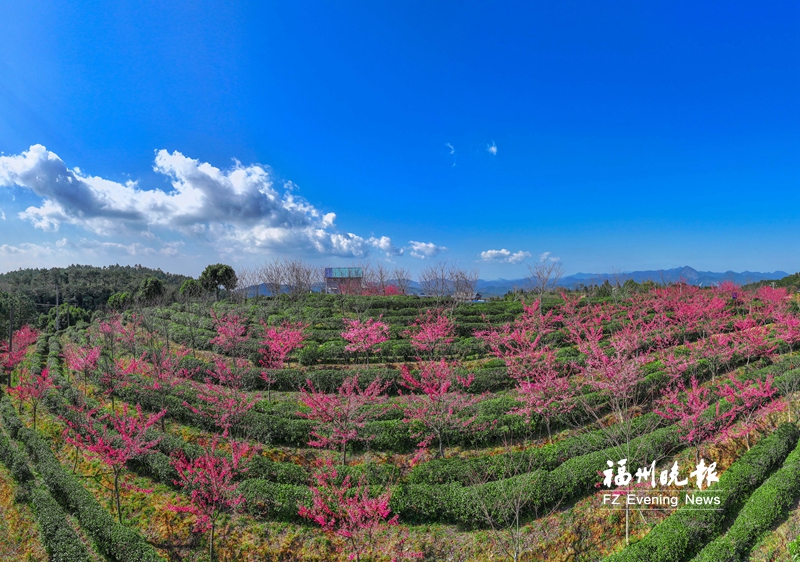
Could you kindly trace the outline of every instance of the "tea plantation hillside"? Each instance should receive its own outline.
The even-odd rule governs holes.
[[[571,293],[521,301],[509,300],[459,304],[443,298],[311,294],[199,301],[189,298],[156,307],[140,298],[121,310],[101,307],[83,322],[56,331],[53,324],[21,328],[0,355],[8,380],[0,398],[0,552],[15,559],[75,561],[236,560],[400,560],[651,561],[789,560],[800,548],[800,436],[798,416],[800,317],[796,300],[783,288],[745,289],[729,284],[707,290],[680,284],[600,298]]]

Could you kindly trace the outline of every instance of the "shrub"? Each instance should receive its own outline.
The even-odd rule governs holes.
[[[80,483],[76,476],[64,470],[47,444],[37,433],[25,427],[16,429],[16,438],[24,443],[46,487],[64,510],[75,515],[83,528],[94,540],[99,550],[110,560],[117,562],[158,562],[162,559],[138,532],[117,523],[114,519]],[[14,419],[21,425],[8,399],[4,396],[1,400],[0,413],[6,426],[15,426]]]
[[[720,532],[726,518],[737,511],[756,487],[765,480],[774,467],[781,463],[798,442],[798,430],[794,425],[784,424],[754,446],[721,475],[716,487],[727,492],[721,498],[721,510],[703,510],[700,506],[684,505],[662,522],[655,526],[642,540],[607,558],[605,562],[640,562],[644,560],[652,562],[679,562],[690,559],[705,543]]]
[[[800,491],[800,445],[787,458],[782,467],[758,488],[754,492],[740,511],[732,526],[724,536],[719,537],[707,545],[694,560],[698,562],[731,562],[741,560],[759,537],[768,531],[774,523],[784,516],[795,504]]]
[[[461,523],[467,526],[475,526],[481,519],[474,497],[475,493],[492,496],[500,485],[495,481],[469,487],[456,483],[440,485],[427,485],[401,484],[392,496],[392,511],[399,514],[405,521],[420,522],[431,521]],[[551,471],[539,470],[511,477],[519,481],[526,497],[530,498],[525,515],[533,514],[542,508],[576,499],[595,489],[598,480],[597,469],[605,465],[606,460],[619,455],[618,447],[611,448],[571,458]],[[678,433],[674,427],[666,427],[634,439],[630,443],[631,450],[637,451],[636,457],[629,458],[629,469],[634,470],[638,464],[659,459],[680,446]]]

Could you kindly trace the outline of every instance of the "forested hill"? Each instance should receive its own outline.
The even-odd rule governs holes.
[[[764,280],[744,286],[745,289],[756,289],[761,286],[768,285],[776,287],[782,287],[789,288],[792,293],[796,292],[800,287],[800,272],[798,272],[776,280],[774,281],[768,281]]]
[[[67,302],[87,310],[94,310],[105,305],[112,294],[120,292],[136,293],[144,279],[154,277],[162,282],[167,292],[177,291],[181,284],[189,277],[140,266],[116,266],[98,267],[86,265],[72,265],[65,268],[36,269],[30,268],[0,274],[0,291],[12,293],[21,293],[38,304],[56,304],[56,286],[59,286],[60,302]]]

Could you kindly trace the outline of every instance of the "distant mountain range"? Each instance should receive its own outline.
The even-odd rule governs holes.
[[[612,284],[624,282],[631,279],[639,283],[649,280],[659,283],[667,283],[683,281],[692,285],[703,286],[712,286],[724,281],[731,281],[739,285],[743,285],[760,281],[778,280],[789,275],[785,272],[779,271],[765,273],[748,271],[742,272],[727,271],[723,273],[704,271],[698,271],[691,267],[685,266],[666,270],[653,270],[616,273],[578,273],[563,277],[558,281],[558,286],[573,289],[583,285],[602,284],[607,280]],[[478,280],[477,291],[483,295],[501,295],[511,290],[518,289],[526,289],[530,286],[525,278],[517,279]]]
[[[743,285],[763,281],[777,280],[789,276],[787,272],[777,271],[769,273],[755,272],[738,272],[728,271],[723,273],[703,271],[698,271],[688,266],[664,270],[656,270],[615,273],[578,273],[563,277],[558,281],[558,286],[573,289],[582,286],[599,285],[608,280],[610,284],[623,283],[630,278],[639,283],[649,280],[658,283],[667,283],[683,281],[696,286],[712,286],[724,281],[731,281],[739,285]],[[530,284],[526,278],[512,279],[500,279],[492,280],[479,279],[475,290],[483,296],[501,296],[510,291],[528,289]],[[415,281],[410,281],[408,291],[412,294],[421,294],[421,286]],[[268,294],[265,285],[259,285],[257,294]],[[248,288],[250,296],[256,294],[256,286]],[[321,290],[321,285],[315,285],[314,290]]]

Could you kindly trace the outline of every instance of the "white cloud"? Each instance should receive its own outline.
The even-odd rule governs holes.
[[[163,247],[157,252],[160,254],[166,256],[178,256],[179,252],[178,248],[184,246],[184,242],[182,241],[173,242],[165,243]]]
[[[55,243],[56,247],[66,252],[83,256],[90,255],[96,257],[102,257],[119,256],[125,254],[129,256],[152,256],[156,255],[169,256],[174,256],[178,254],[178,248],[185,244],[181,241],[163,243],[161,248],[152,247],[136,242],[128,244],[113,242],[102,241],[94,239],[81,238],[74,242],[66,238],[62,238]]]
[[[97,235],[130,234],[153,238],[152,229],[172,230],[185,236],[203,239],[228,252],[235,251],[257,252],[272,251],[315,253],[348,257],[365,257],[373,247],[394,256],[403,252],[394,247],[388,237],[366,239],[354,233],[339,233],[335,227],[336,213],[320,211],[296,193],[297,188],[292,182],[281,182],[282,193],[276,190],[270,170],[259,165],[244,166],[236,160],[230,169],[224,170],[185,156],[179,152],[156,151],[154,171],[171,178],[172,190],[143,189],[134,181],[120,183],[84,174],[78,167],[69,168],[58,156],[41,145],[35,145],[17,156],[0,156],[0,187],[18,185],[29,189],[42,198],[41,205],[28,208],[18,215],[41,230],[57,232],[62,224],[76,225]],[[148,251],[148,247],[141,245],[119,245],[117,250],[139,255]]]
[[[497,147],[494,141],[491,141],[491,144],[487,145],[487,152],[488,152],[494,156],[496,156],[498,151]]]
[[[391,238],[382,235],[380,238],[372,237],[366,241],[375,248],[385,253],[387,257],[399,256],[404,253],[404,249],[395,247],[392,242]]]
[[[455,154],[456,152],[454,146],[450,143],[445,143],[445,145],[449,150],[449,155],[453,156],[452,167],[456,167],[456,161]]]
[[[3,210],[1,208],[0,211],[0,219],[5,220],[6,220],[6,216]]]
[[[22,243],[17,246],[5,244],[0,245],[0,255],[5,256],[28,256],[33,258],[52,255],[54,252],[53,248],[47,245],[39,245],[31,243]]]
[[[533,255],[529,252],[525,251],[520,251],[513,253],[506,249],[499,250],[488,250],[480,253],[480,258],[484,261],[517,264]]]
[[[427,243],[415,241],[409,241],[410,249],[410,256],[421,259],[430,259],[447,250],[447,248],[443,246],[439,246],[430,242]]]
[[[560,257],[551,257],[551,252],[548,251],[543,253],[539,255],[540,262],[543,262],[548,261],[555,262],[560,261]]]
[[[147,246],[137,242],[126,244],[85,238],[69,239],[64,237],[53,242],[33,243],[21,243],[14,245],[4,244],[0,245],[0,271],[8,271],[22,267],[40,267],[46,262],[48,267],[57,266],[66,266],[72,263],[85,263],[88,258],[102,262],[119,263],[142,261],[142,256],[149,257],[149,262],[174,263],[184,242],[162,242],[160,246]]]

